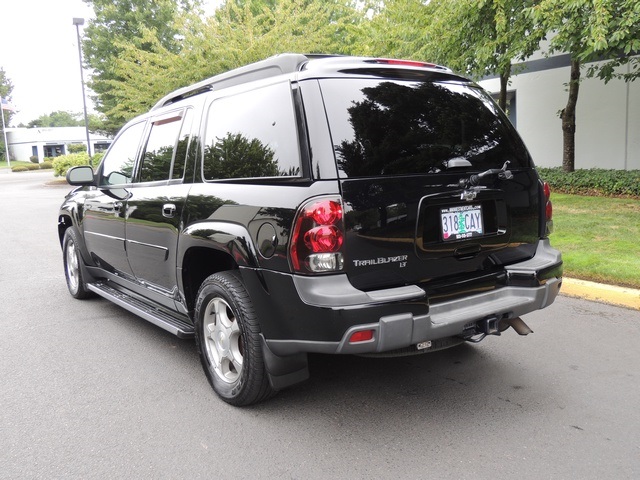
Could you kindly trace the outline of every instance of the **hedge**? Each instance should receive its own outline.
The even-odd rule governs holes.
[[[640,170],[620,170],[588,169],[578,170],[568,173],[559,168],[537,168],[540,177],[549,184],[553,191],[571,194],[595,196],[622,197],[629,197],[640,198]]]
[[[87,153],[76,153],[74,154],[69,154],[56,157],[53,161],[54,176],[65,176],[68,169],[74,166],[89,165],[89,157]]]

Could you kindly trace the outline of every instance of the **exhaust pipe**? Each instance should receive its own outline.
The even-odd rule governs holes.
[[[508,325],[504,329],[508,328],[509,326],[513,328],[519,335],[525,336],[534,332],[530,328],[520,317],[510,319],[506,320],[502,320],[502,323]]]

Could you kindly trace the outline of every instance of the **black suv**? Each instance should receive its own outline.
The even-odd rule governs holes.
[[[511,326],[521,335],[531,332],[520,316],[553,303],[562,282],[562,256],[548,244],[552,212],[548,187],[540,181],[529,154],[510,122],[481,87],[439,65],[386,59],[285,54],[237,69],[173,92],[123,128],[95,172],[89,166],[70,169],[66,180],[77,187],[66,196],[59,214],[59,232],[68,287],[75,299],[98,294],[182,338],[195,337],[206,376],[219,396],[233,405],[252,404],[308,377],[307,354],[407,354],[427,352],[498,334]]]

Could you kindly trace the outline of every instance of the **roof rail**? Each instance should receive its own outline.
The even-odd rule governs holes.
[[[151,110],[155,110],[164,106],[169,105],[178,101],[210,90],[228,87],[283,74],[299,71],[302,65],[311,58],[317,57],[313,55],[291,54],[280,54],[255,63],[244,66],[209,78],[197,83],[174,91],[170,93],[157,102]]]

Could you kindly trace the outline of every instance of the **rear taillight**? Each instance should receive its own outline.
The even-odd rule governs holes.
[[[553,233],[553,208],[552,203],[550,199],[551,193],[550,185],[546,182],[544,182],[543,187],[546,205],[545,203],[546,230],[546,235]]]
[[[299,209],[295,222],[289,251],[291,264],[294,271],[300,273],[321,273],[342,271],[344,263],[342,250],[344,239],[344,224],[342,204],[339,197],[316,199],[305,204]]]

